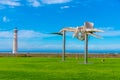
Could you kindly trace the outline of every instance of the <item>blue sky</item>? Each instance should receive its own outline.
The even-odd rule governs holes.
[[[100,33],[98,34],[104,37],[103,39],[98,39],[91,37],[89,39],[89,49],[92,50],[102,50],[100,51],[109,50],[116,50],[116,51],[120,50],[120,41],[119,43],[120,37],[120,1],[118,0],[0,0],[0,47],[0,51],[12,50],[13,32],[13,30],[16,26],[19,30],[19,34],[18,32],[19,40],[19,50],[28,50],[26,51],[33,50],[45,50],[43,51],[52,50],[61,50],[62,46],[62,41],[61,43],[62,38],[59,36],[55,36],[48,33],[54,32],[58,32],[61,28],[72,26],[70,27],[82,26],[86,20],[94,23],[95,25],[94,27],[105,31],[104,33]],[[83,50],[84,48],[84,41],[80,41],[76,39],[72,38],[72,33],[67,33],[67,50]]]

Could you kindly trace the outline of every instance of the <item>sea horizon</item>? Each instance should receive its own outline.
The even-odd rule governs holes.
[[[19,50],[18,53],[20,54],[24,53],[25,54],[59,54],[63,52],[60,50]],[[89,50],[89,53],[92,54],[120,54],[120,50]],[[84,53],[84,49],[83,52],[81,49],[80,51],[76,50],[67,50],[66,53],[69,54],[77,54],[75,53],[79,54],[83,54]],[[1,49],[0,54],[3,53],[7,53],[11,54],[13,52],[10,50],[4,50],[2,51]]]

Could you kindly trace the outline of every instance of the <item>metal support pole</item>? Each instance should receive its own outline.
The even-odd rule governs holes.
[[[87,64],[88,62],[88,34],[85,34],[85,51],[84,60],[84,64]]]
[[[66,31],[63,31],[63,50],[62,57],[62,61],[65,61],[65,57],[66,47]]]

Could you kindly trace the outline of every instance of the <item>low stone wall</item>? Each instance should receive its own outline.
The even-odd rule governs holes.
[[[63,56],[59,53],[60,54],[56,53],[52,54],[44,53],[36,53],[38,54],[34,53],[28,53],[30,54],[26,53],[28,54],[22,53],[16,54],[4,53],[0,53],[0,57],[59,57]],[[98,54],[89,54],[88,57],[91,58],[120,58],[120,54],[100,54],[96,53]],[[84,57],[84,54],[70,54],[72,53],[68,54],[68,53],[64,56],[69,57],[82,58]]]

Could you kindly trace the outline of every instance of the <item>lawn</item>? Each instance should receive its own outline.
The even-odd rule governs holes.
[[[120,59],[118,58],[105,58],[105,62],[101,62],[101,58],[90,58],[89,60],[89,64],[83,64],[83,59],[80,58],[76,60],[75,58],[67,58],[66,61],[62,62],[61,59],[62,58],[49,58],[31,57],[1,57],[0,60],[0,80],[120,80]]]

